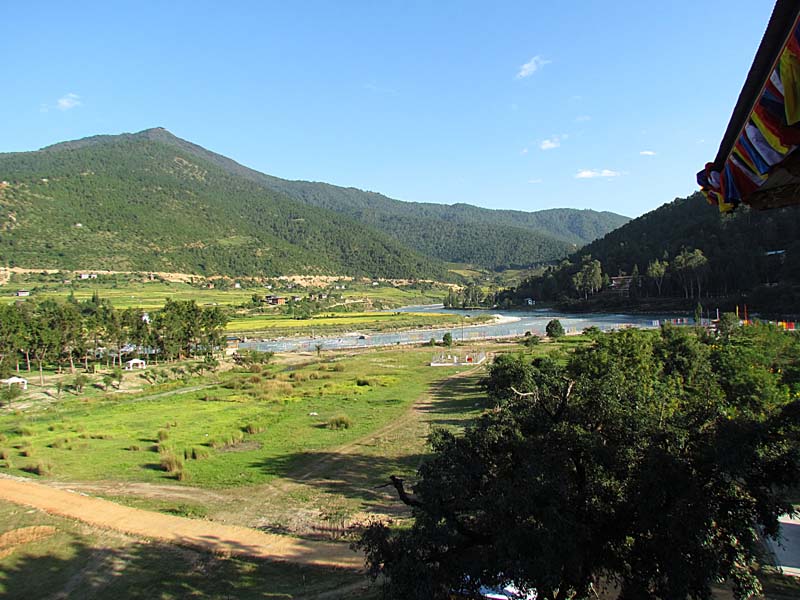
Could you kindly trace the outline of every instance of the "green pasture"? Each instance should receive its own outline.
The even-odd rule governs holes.
[[[71,284],[63,284],[54,274],[46,277],[33,274],[20,275],[16,273],[7,285],[0,288],[0,302],[10,303],[19,300],[14,293],[20,289],[30,290],[32,298],[45,298],[64,299],[71,295],[80,300],[89,299],[95,292],[118,308],[140,308],[152,310],[162,307],[166,298],[177,300],[194,300],[199,304],[238,305],[250,303],[253,294],[265,295],[272,294],[290,297],[295,295],[305,297],[311,290],[296,286],[268,289],[263,286],[255,286],[238,289],[210,289],[179,282],[155,281],[144,281],[119,275],[113,276],[101,276],[93,280],[73,279]],[[384,306],[398,306],[441,302],[447,288],[434,284],[421,287],[409,286],[395,287],[386,283],[376,286],[359,283],[349,285],[343,290],[327,292],[339,294],[347,301],[363,298],[366,304],[377,302]]]
[[[398,287],[383,283],[378,286],[355,284],[340,292],[344,298],[351,300],[359,298],[366,298],[372,301],[377,301],[394,306],[404,306],[422,304],[432,304],[441,303],[447,292],[447,286],[437,284],[427,285],[423,287],[407,286]]]
[[[227,325],[227,330],[233,332],[252,332],[278,330],[282,332],[305,331],[312,329],[331,331],[378,330],[409,328],[419,328],[460,323],[462,319],[459,315],[442,313],[410,313],[372,312],[348,312],[346,313],[322,313],[306,319],[296,319],[282,315],[257,315],[233,318]],[[484,315],[477,315],[473,321],[480,319]]]
[[[430,359],[431,348],[411,350],[372,351],[332,361],[323,360],[295,368],[272,366],[259,373],[230,372],[187,383],[194,392],[178,389],[168,393],[108,394],[100,396],[64,396],[60,401],[43,405],[40,409],[0,413],[0,464],[3,472],[68,480],[109,480],[162,482],[173,477],[159,466],[165,455],[173,455],[183,462],[182,479],[192,485],[219,488],[254,484],[280,477],[307,453],[336,447],[363,436],[400,416],[431,382],[453,370],[424,366]],[[332,430],[326,424],[335,417],[344,415],[350,427]]]
[[[249,302],[254,291],[244,289],[220,290],[200,288],[184,283],[176,283],[156,281],[152,282],[127,282],[123,284],[111,284],[102,282],[93,284],[81,282],[72,286],[48,283],[37,283],[25,288],[32,290],[31,298],[49,298],[63,300],[72,295],[78,300],[86,300],[91,298],[95,292],[112,303],[117,308],[139,308],[154,310],[163,307],[166,299],[179,300],[194,300],[199,304],[237,305]],[[13,293],[21,286],[6,285],[2,290],[0,300],[9,303],[17,300]]]

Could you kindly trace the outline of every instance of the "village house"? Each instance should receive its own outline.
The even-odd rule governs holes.
[[[0,380],[0,384],[7,385],[9,388],[13,385],[19,385],[23,390],[27,390],[28,384],[28,380],[17,376],[12,376],[11,378],[5,379]]]
[[[15,294],[18,297],[26,297],[30,296],[31,291],[27,290],[24,290],[20,289],[22,290],[17,290]]]
[[[135,358],[130,360],[126,361],[125,366],[125,370],[130,371],[137,369],[146,369],[146,363],[143,359]]]

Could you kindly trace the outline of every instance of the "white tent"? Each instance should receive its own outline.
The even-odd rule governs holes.
[[[125,370],[144,369],[146,368],[146,362],[141,359],[136,358],[130,360],[126,362]]]
[[[15,376],[5,379],[0,380],[0,384],[5,384],[9,387],[15,384],[19,384],[23,390],[27,390],[28,383],[27,379]]]

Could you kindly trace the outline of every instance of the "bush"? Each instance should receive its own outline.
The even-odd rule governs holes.
[[[335,372],[342,372],[346,369],[345,368],[343,364],[337,363],[331,367],[331,370]]]
[[[0,459],[6,461],[10,460],[11,456],[11,452],[9,449],[3,448],[4,449],[0,449]]]
[[[552,339],[557,339],[565,335],[564,329],[562,325],[558,319],[554,319],[549,321],[546,327],[546,335]]]
[[[361,387],[366,386],[370,386],[371,382],[367,379],[361,378],[357,378],[356,381],[356,385]]]
[[[327,427],[333,430],[348,429],[352,426],[352,422],[350,418],[346,415],[342,415],[333,416],[327,423]]]
[[[165,441],[169,439],[169,431],[165,429],[162,429],[158,431],[157,436],[158,441],[161,442]]]
[[[531,348],[539,344],[540,340],[538,336],[534,335],[528,335],[526,332],[526,337],[524,338],[523,343],[526,347]]]
[[[449,332],[448,332],[443,335],[442,342],[444,346],[449,347],[453,345],[453,338],[451,333]]]

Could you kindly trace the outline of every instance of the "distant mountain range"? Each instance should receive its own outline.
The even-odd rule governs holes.
[[[629,221],[614,213],[567,209],[533,212],[489,210],[464,204],[446,205],[401,202],[379,194],[314,182],[283,180],[245,167],[232,160],[177,137],[160,127],[133,134],[93,137],[56,144],[35,152],[0,154],[0,198],[0,263],[31,267],[177,271],[202,274],[271,275],[290,273],[319,273],[393,277],[448,278],[447,263],[466,263],[485,268],[523,267],[558,260],[584,244]]]

